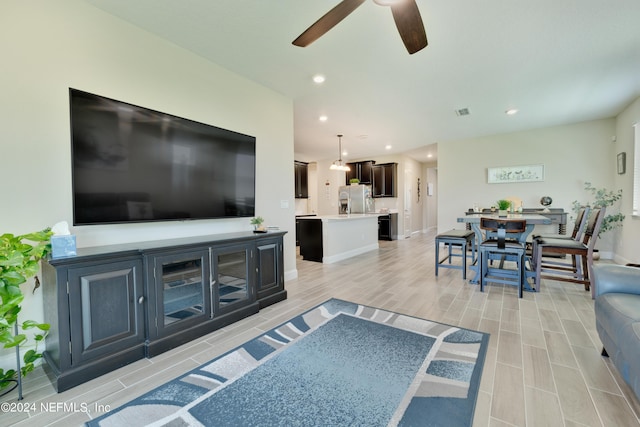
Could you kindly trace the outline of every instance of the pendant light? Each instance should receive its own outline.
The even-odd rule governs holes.
[[[339,142],[339,159],[333,162],[331,166],[330,165],[330,170],[349,171],[351,171],[350,170],[349,166],[343,164],[342,157],[341,159],[342,153],[341,142],[342,134],[338,134]]]

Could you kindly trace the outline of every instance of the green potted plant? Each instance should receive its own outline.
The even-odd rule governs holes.
[[[607,207],[606,215],[603,219],[600,230],[599,236],[622,225],[625,217],[622,213],[609,210],[609,208],[615,205],[622,197],[622,188],[616,191],[608,190],[604,188],[596,188],[592,186],[590,182],[585,182],[585,190],[591,194],[593,200],[587,203],[585,203],[593,208]],[[582,205],[586,204],[574,200],[572,203],[572,210],[575,216]]]
[[[351,185],[358,185],[360,182],[361,181],[357,178],[351,178],[349,182],[350,182]]]
[[[50,240],[52,233],[50,229],[22,235],[4,234],[0,237],[0,342],[4,348],[14,348],[27,343],[28,339],[24,331],[31,329],[37,330],[33,337],[36,347],[24,353],[21,364],[18,349],[17,353],[17,369],[0,369],[0,390],[17,381],[18,375],[25,376],[34,369],[36,361],[41,358],[42,354],[38,352],[38,343],[43,341],[49,330],[50,325],[27,319],[18,324],[18,315],[21,310],[24,297],[21,287],[31,277],[35,277],[35,285],[34,292],[39,286],[39,281],[36,275],[39,267],[39,261],[50,253],[51,249]]]
[[[509,209],[511,205],[510,201],[505,199],[501,199],[496,202],[496,205],[498,209],[498,213],[500,217],[506,217]]]
[[[265,231],[265,229],[263,225],[264,220],[262,217],[258,216],[251,219],[251,223],[254,227],[254,231],[261,232]]]

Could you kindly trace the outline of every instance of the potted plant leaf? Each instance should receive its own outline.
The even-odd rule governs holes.
[[[509,209],[511,205],[510,201],[505,199],[501,199],[496,202],[496,204],[498,208],[498,213],[499,217],[506,217]]]
[[[4,348],[18,348],[17,354],[16,369],[0,369],[0,389],[5,388],[13,383],[20,385],[20,378],[34,370],[35,362],[43,356],[38,350],[38,343],[43,341],[49,330],[50,325],[32,320],[25,320],[19,323],[18,316],[21,310],[24,297],[21,286],[34,276],[35,283],[34,293],[39,286],[39,281],[36,275],[39,267],[39,261],[50,253],[51,249],[50,240],[52,233],[49,228],[42,231],[22,235],[4,234],[0,237],[0,342]],[[27,344],[28,340],[27,336],[24,332],[30,329],[36,330],[33,338],[36,347],[24,353],[21,364],[19,346]],[[23,398],[20,391],[19,399]]]
[[[251,223],[254,227],[254,232],[264,232],[266,231],[264,226],[262,225],[264,221],[263,217],[258,216],[251,219]]]
[[[622,197],[622,188],[616,191],[608,190],[604,188],[596,188],[592,186],[590,182],[585,182],[585,190],[589,192],[594,199],[586,204],[594,208],[605,207],[609,208],[615,205]],[[601,227],[599,232],[599,236],[622,225],[625,217],[621,212],[617,212],[607,209],[606,214],[602,222]],[[578,211],[583,204],[576,200],[572,202],[572,210],[576,216]]]
[[[351,185],[359,185],[360,181],[358,178],[351,178],[349,181]]]

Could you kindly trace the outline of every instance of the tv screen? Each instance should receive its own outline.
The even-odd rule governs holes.
[[[177,220],[187,220],[255,216],[255,137],[242,134],[70,88],[73,202],[74,225]]]

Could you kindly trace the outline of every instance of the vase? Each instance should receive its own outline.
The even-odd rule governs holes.
[[[501,217],[507,217],[507,210],[500,210],[502,209],[498,210],[498,216]]]

